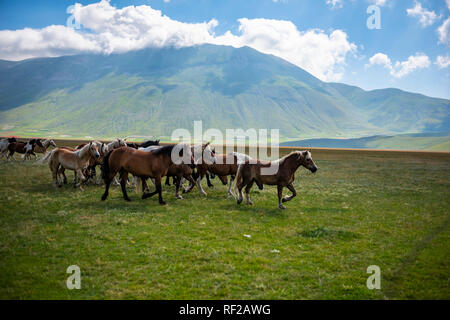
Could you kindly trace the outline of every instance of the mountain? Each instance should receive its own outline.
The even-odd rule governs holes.
[[[450,151],[450,132],[444,132],[442,133],[429,133],[407,134],[392,136],[373,136],[360,138],[346,139],[308,139],[296,141],[291,141],[280,144],[283,146],[314,148],[340,148],[363,149],[381,149],[404,150],[417,150],[440,151]]]
[[[32,59],[21,61],[0,61],[0,134],[109,137],[136,135],[169,136],[176,127],[192,130],[194,120],[203,120],[203,128],[217,128],[223,130],[230,128],[279,128],[281,137],[285,140],[314,137],[358,137],[371,135],[422,132],[450,131],[450,101],[391,89],[368,91],[342,84],[323,82],[300,68],[279,58],[261,53],[248,47],[238,48],[210,45],[202,45],[188,48],[147,49],[120,54],[102,55],[80,55]]]

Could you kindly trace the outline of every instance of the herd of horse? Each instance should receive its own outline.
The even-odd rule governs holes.
[[[100,200],[107,200],[111,184],[120,185],[124,200],[131,201],[127,192],[127,184],[135,185],[136,192],[142,192],[142,200],[158,194],[160,204],[165,205],[162,195],[162,178],[166,177],[165,185],[170,185],[171,177],[175,186],[175,197],[181,200],[180,187],[187,194],[197,185],[202,195],[207,195],[202,186],[202,179],[206,177],[208,187],[213,187],[210,180],[217,176],[223,184],[227,185],[229,176],[228,194],[234,196],[240,205],[243,200],[243,188],[245,192],[246,203],[252,205],[250,198],[250,190],[255,183],[261,191],[267,185],[276,185],[278,193],[278,207],[285,210],[284,203],[293,199],[297,194],[293,185],[295,172],[301,165],[313,173],[318,170],[309,151],[295,151],[275,161],[265,161],[252,158],[245,154],[234,152],[226,154],[216,154],[215,150],[209,143],[196,145],[184,144],[160,146],[159,140],[150,140],[140,144],[128,142],[123,139],[117,139],[108,143],[93,141],[80,144],[74,148],[63,146],[57,147],[52,139],[32,139],[26,142],[12,138],[0,139],[0,156],[13,161],[15,153],[23,154],[24,161],[34,156],[37,160],[37,152],[45,155],[38,163],[47,163],[52,174],[53,186],[60,187],[67,183],[66,170],[74,171],[74,187],[83,190],[82,186],[91,183],[100,184],[102,178],[106,188]],[[147,184],[148,179],[152,179],[156,190],[151,193]],[[268,174],[264,170],[275,165],[277,170]],[[283,187],[291,191],[291,195],[283,197]],[[96,175],[96,166],[101,166],[101,177]],[[129,178],[130,173],[133,177],[131,183]],[[50,146],[55,147],[48,152]],[[187,180],[188,186],[184,186]]]

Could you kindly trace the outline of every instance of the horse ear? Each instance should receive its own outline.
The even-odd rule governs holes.
[[[206,148],[209,144],[210,146],[210,142],[207,142],[205,145]]]

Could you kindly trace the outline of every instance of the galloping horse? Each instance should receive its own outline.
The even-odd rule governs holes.
[[[27,151],[29,148],[33,149],[37,142],[37,139],[33,139],[27,142],[25,142],[19,141],[10,143],[8,146],[9,154],[7,155],[7,159],[11,159],[11,158],[15,160],[14,153],[16,152],[21,154],[25,154],[24,161],[27,159],[26,155]],[[30,154],[35,155],[33,151],[31,149]]]
[[[242,189],[245,185],[246,200],[248,204],[252,205],[249,195],[250,190],[255,181],[259,186],[264,184],[271,185],[277,185],[278,191],[278,207],[281,209],[286,209],[282,203],[292,200],[296,195],[296,191],[293,184],[295,178],[294,175],[297,169],[302,166],[314,173],[318,170],[318,169],[313,160],[309,151],[294,151],[282,158],[275,161],[257,161],[257,163],[251,163],[247,161],[239,166],[236,177],[236,181],[235,188],[238,192],[239,197],[236,203],[240,204],[243,200]],[[268,168],[272,165],[278,165],[278,169],[276,173],[272,174],[262,174],[262,168]],[[282,191],[285,186],[292,192],[292,195],[282,198]]]
[[[193,164],[189,165],[183,164],[172,164],[169,169],[166,175],[166,185],[169,185],[168,181],[171,176],[174,180],[174,183],[176,187],[175,197],[178,199],[182,199],[182,197],[179,193],[179,189],[184,179],[188,180],[191,184],[195,184],[195,179],[194,181],[193,176],[195,165]],[[190,151],[194,154],[193,162],[196,163],[201,159],[205,158],[208,162],[212,163],[215,162],[214,151],[210,146],[208,142],[205,144],[192,146]],[[145,148],[139,148],[139,150],[148,152],[152,152],[161,148],[161,146],[150,146]],[[136,181],[136,186],[139,186],[139,181]]]
[[[36,144],[33,145],[30,140],[25,147],[26,151],[25,156],[25,158],[29,158],[31,156],[31,152],[34,152],[35,159],[37,159],[37,154],[35,153],[40,153],[45,154],[50,146],[57,147],[55,143],[52,139],[47,139],[43,141],[40,140],[42,139],[36,139]]]
[[[178,156],[192,160],[191,150],[188,145],[177,145],[175,146],[165,146],[152,152],[147,152],[127,147],[122,147],[114,150],[105,155],[102,165],[102,176],[105,182],[105,191],[101,199],[106,200],[108,196],[109,188],[112,181],[116,174],[120,173],[121,179],[120,183],[124,199],[131,202],[127,194],[126,185],[128,178],[128,173],[138,177],[142,180],[142,185],[144,191],[146,188],[145,180],[149,178],[155,178],[156,191],[149,193],[144,192],[141,199],[145,199],[158,193],[159,197],[159,202],[162,206],[166,204],[162,197],[161,179],[168,171],[170,166],[174,163],[172,160],[172,153],[178,151]],[[191,164],[183,160],[180,164]]]
[[[93,141],[78,150],[72,151],[65,148],[57,148],[55,149],[41,160],[43,162],[48,162],[53,178],[53,187],[60,187],[63,185],[58,182],[58,174],[60,171],[60,167],[75,171],[75,182],[79,178],[81,182],[75,183],[74,187],[78,187],[82,190],[81,184],[86,179],[82,171],[87,167],[89,160],[92,156],[98,158],[100,157],[99,149],[101,145],[101,142]]]
[[[8,150],[8,147],[10,143],[17,142],[17,139],[13,137],[14,138],[6,138],[1,140],[0,143],[0,154],[1,158],[5,157]]]
[[[231,190],[233,181],[238,169],[238,165],[243,162],[252,159],[247,155],[235,152],[231,152],[233,153],[216,155],[216,160],[213,164],[203,163],[197,165],[197,173],[196,178],[197,184],[202,194],[206,195],[201,185],[201,181],[204,176],[209,172],[212,174],[217,175],[221,181],[223,185],[227,185],[227,176],[230,176],[230,182],[228,190],[228,194],[232,195]],[[192,183],[185,192],[190,192],[194,186]]]

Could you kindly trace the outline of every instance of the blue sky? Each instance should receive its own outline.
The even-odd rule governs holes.
[[[146,38],[138,46],[177,44],[186,45],[215,41],[219,44],[248,45],[263,52],[275,54],[296,64],[325,81],[337,81],[359,86],[365,89],[393,87],[437,97],[450,98],[449,68],[450,50],[448,20],[450,15],[449,4],[444,0],[285,0],[196,0],[112,1],[101,9],[86,6],[99,1],[78,1],[85,9],[81,14],[82,29],[73,31],[82,35],[83,40],[63,28],[46,31],[50,25],[65,26],[69,15],[66,10],[74,1],[45,1],[0,0],[0,58],[12,60],[40,56],[53,56],[87,51],[98,52],[121,52],[136,45],[136,39]],[[127,24],[138,26],[139,32],[131,31],[118,18],[112,23],[117,23],[113,29],[109,28],[110,20],[101,20],[102,13],[135,5],[145,5],[162,12],[169,20],[157,16],[157,24],[136,21],[132,21],[136,15],[131,11],[119,15],[127,18]],[[381,29],[370,30],[366,24],[368,6],[377,3],[380,7]],[[163,41],[157,37],[148,35],[160,25],[170,31]],[[184,34],[183,27],[173,21],[195,25]],[[150,20],[154,18],[143,14],[144,19]],[[119,37],[134,38],[128,42]],[[265,37],[267,30],[274,33]],[[213,21],[212,25],[201,24]],[[230,36],[222,37],[228,31]],[[92,34],[100,34],[92,39]],[[289,21],[285,25],[281,21]]]

